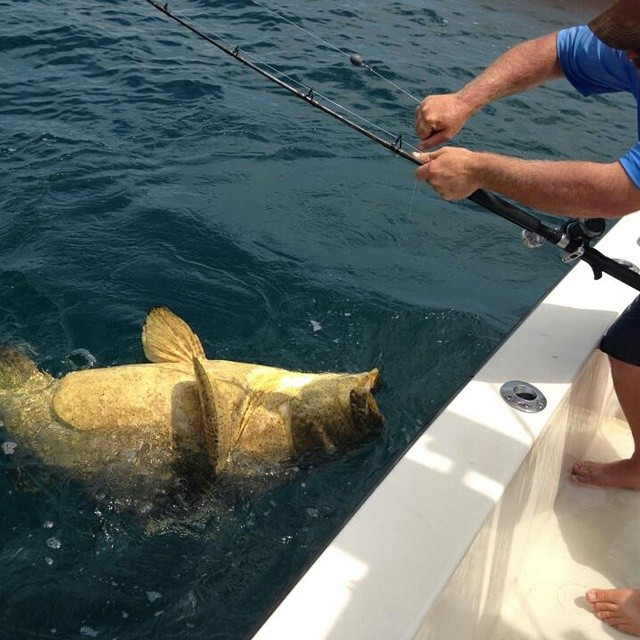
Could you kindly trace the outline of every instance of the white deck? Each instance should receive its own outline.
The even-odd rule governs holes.
[[[575,485],[569,481],[564,481],[536,544],[529,547],[512,592],[506,597],[495,626],[490,635],[493,640],[600,640],[606,638],[630,638],[596,619],[584,598],[585,591],[590,588],[640,588],[640,494],[630,491],[616,491]],[[627,422],[607,418],[596,434],[586,453],[587,458],[600,461],[611,461],[630,456],[634,448]]]
[[[385,639],[479,640],[501,638],[515,640],[606,638],[619,637],[584,609],[582,595],[588,586],[631,586],[640,552],[634,546],[636,495],[628,492],[568,486],[566,481],[572,461],[586,455],[604,421],[609,423],[611,390],[607,360],[596,348],[601,335],[638,292],[606,276],[596,283],[588,266],[581,263],[551,292],[423,434],[327,548],[256,635],[255,640],[358,640]],[[597,246],[603,253],[640,264],[640,216],[639,212],[622,220]],[[500,387],[508,380],[524,380],[538,387],[548,399],[547,409],[534,415],[510,408],[500,397]],[[613,439],[601,443],[603,457],[614,458]]]

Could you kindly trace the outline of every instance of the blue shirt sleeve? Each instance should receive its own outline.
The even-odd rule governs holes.
[[[569,82],[584,96],[613,92],[629,92],[638,100],[640,96],[639,90],[638,71],[633,63],[627,60],[626,52],[608,47],[596,38],[587,26],[581,26],[559,31],[557,38],[557,51],[559,62]],[[619,161],[624,170],[635,185],[640,189],[640,142],[637,142]],[[640,109],[637,117],[640,124]]]
[[[624,91],[635,94],[637,86],[637,71],[634,65],[626,59],[626,53],[606,46],[594,36],[588,27],[582,26],[559,31],[557,38],[557,48],[558,58],[567,79],[584,96],[603,93]]]
[[[620,163],[625,171],[636,187],[640,188],[640,142],[639,142],[620,159]]]

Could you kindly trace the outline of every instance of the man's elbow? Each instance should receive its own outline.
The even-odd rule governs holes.
[[[634,185],[629,188],[628,197],[624,198],[617,206],[617,215],[614,217],[622,217],[640,210],[640,189]]]
[[[609,188],[609,197],[603,202],[601,202],[601,212],[600,217],[613,218],[620,218],[640,210],[640,187],[637,186],[623,168],[620,163],[616,162],[609,165],[611,169]]]
[[[640,210],[640,196],[636,199],[629,199],[612,202],[610,201],[601,203],[599,207],[592,209],[592,217],[598,217],[610,219],[617,219],[638,211]]]

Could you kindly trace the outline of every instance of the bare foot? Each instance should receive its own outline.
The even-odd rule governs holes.
[[[576,482],[589,485],[610,488],[620,488],[640,490],[640,465],[638,461],[634,459],[629,459],[608,463],[600,463],[587,461],[574,463],[571,474],[571,479]]]
[[[640,591],[628,589],[611,589],[607,590],[597,589],[591,589],[585,593],[586,599],[594,610],[595,614],[600,620],[622,632],[640,637]]]

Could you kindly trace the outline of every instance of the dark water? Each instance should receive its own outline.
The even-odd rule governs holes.
[[[38,465],[26,469],[17,483],[9,434],[0,432],[7,453],[0,452],[0,613],[3,638],[229,639],[246,637],[444,403],[475,371],[525,313],[567,271],[554,247],[528,253],[518,242],[518,229],[468,203],[446,204],[413,180],[413,166],[277,89],[169,21],[143,1],[14,0],[3,4],[0,31],[0,341],[31,345],[39,364],[56,375],[71,371],[88,353],[102,366],[143,361],[139,330],[149,307],[165,303],[194,327],[211,357],[254,361],[302,370],[364,370],[378,365],[385,384],[377,399],[388,420],[383,436],[345,457],[292,472],[286,482],[213,501],[192,531],[160,527],[151,534],[107,497],[87,495],[73,479],[56,477]],[[281,2],[273,6],[334,45],[361,53],[375,68],[414,95],[456,89],[501,52],[524,39],[588,18],[600,2],[416,2]],[[249,0],[219,1],[174,2],[170,8],[393,133],[412,143],[414,102]],[[528,95],[505,100],[477,115],[458,139],[461,144],[534,158],[610,160],[622,154],[635,138],[634,113],[628,100],[601,98],[584,101],[562,81]]]

